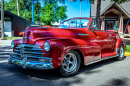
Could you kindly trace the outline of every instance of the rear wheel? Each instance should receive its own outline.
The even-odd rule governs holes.
[[[80,60],[81,62],[80,57],[80,56],[78,52],[74,51],[69,51],[71,52],[68,52],[65,56],[61,65],[59,68],[59,70],[60,74],[67,77],[70,76],[75,75],[79,69],[80,65]]]
[[[119,49],[118,53],[119,55],[119,56],[115,58],[120,61],[124,60],[125,56],[124,55],[124,49],[123,44]]]

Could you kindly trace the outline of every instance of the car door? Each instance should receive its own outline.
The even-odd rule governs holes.
[[[102,55],[110,52],[111,43],[111,39],[109,37],[109,33],[108,35],[107,31],[101,30],[94,30],[94,31],[97,35],[98,39],[96,43],[100,45],[101,49],[101,53]]]
[[[90,41],[93,45],[93,60],[101,59],[101,52],[100,45],[97,43],[100,41],[100,37],[94,32],[94,29],[89,29],[88,32],[90,40]]]

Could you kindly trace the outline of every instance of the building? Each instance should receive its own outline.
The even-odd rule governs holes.
[[[100,18],[100,22],[101,30],[114,30],[118,31],[121,36],[122,36],[124,32],[127,33],[124,35],[130,35],[130,23],[128,23],[128,28],[127,26],[126,32],[125,30],[127,23],[127,22],[130,17],[130,8],[129,10],[130,6],[130,2],[126,2],[122,4],[118,4],[113,2],[110,1],[112,0],[104,0],[106,1],[101,0],[101,5]],[[96,16],[97,0],[95,0],[95,3],[93,4],[91,4],[91,18],[94,18],[94,20]]]
[[[33,23],[29,21],[18,16],[6,11],[4,11],[4,33],[5,37],[14,37],[19,36],[19,32],[23,32],[26,28],[26,27],[31,24]],[[0,18],[0,31],[1,29],[1,16]],[[1,15],[1,11],[0,13]]]

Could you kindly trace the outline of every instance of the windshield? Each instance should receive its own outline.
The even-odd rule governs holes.
[[[60,28],[87,28],[87,27],[89,23],[89,19],[71,19],[66,21],[65,21],[60,24],[59,27]]]

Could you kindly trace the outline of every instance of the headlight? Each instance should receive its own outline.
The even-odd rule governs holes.
[[[49,51],[50,50],[50,46],[49,42],[45,42],[44,45],[44,47],[45,51]]]
[[[11,43],[11,47],[14,48],[15,44],[13,40]]]

